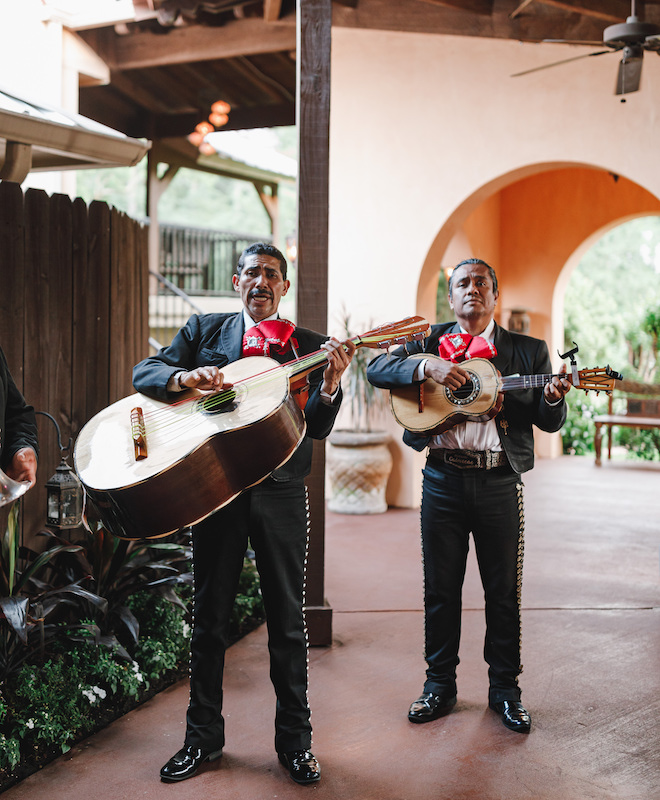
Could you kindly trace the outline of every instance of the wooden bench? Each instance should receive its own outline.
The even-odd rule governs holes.
[[[622,426],[647,429],[660,428],[660,385],[638,383],[631,381],[617,382],[615,390],[608,397],[608,414],[595,416],[595,446],[596,466],[601,466],[602,427],[607,427],[608,459],[611,459],[612,441],[612,426]],[[626,409],[624,413],[613,414],[613,400],[623,396],[626,402]]]

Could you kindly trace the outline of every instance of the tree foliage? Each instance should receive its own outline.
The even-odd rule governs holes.
[[[575,340],[580,346],[579,363],[590,366],[610,364],[628,379],[654,383],[658,376],[658,333],[660,329],[660,217],[644,217],[629,222],[614,229],[601,238],[583,257],[569,280],[565,296],[565,339],[567,348]]]
[[[600,239],[583,257],[569,280],[565,296],[565,341],[567,350],[575,340],[579,346],[578,364],[586,367],[610,365],[627,379],[648,383],[660,382],[658,366],[658,344],[660,333],[660,217],[643,217],[617,227]],[[562,431],[564,452],[582,454],[593,451],[594,438],[594,416],[607,410],[606,398],[591,394],[570,393],[568,419]],[[614,428],[614,444],[625,448],[628,457],[658,460],[660,456],[660,438],[653,430],[633,430]]]
[[[267,236],[270,232],[270,221],[254,185],[249,182],[189,169],[180,169],[162,196],[159,205],[159,218],[161,223]],[[147,163],[144,159],[137,167],[79,171],[77,178],[77,194],[87,202],[101,200],[137,219],[144,219],[147,213],[146,202]],[[285,183],[279,187],[280,229],[282,236],[292,233],[296,226],[295,187]],[[279,152],[295,157],[296,147],[295,128],[273,128],[272,133]]]

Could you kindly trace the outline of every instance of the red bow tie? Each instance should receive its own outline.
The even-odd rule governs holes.
[[[490,359],[497,355],[496,349],[492,343],[480,336],[474,337],[468,334],[460,333],[445,334],[439,341],[438,348],[439,355],[444,359],[457,363],[473,358],[481,357],[482,358]]]
[[[296,326],[288,320],[276,319],[261,322],[246,331],[243,338],[242,356],[269,356],[272,348],[277,352],[283,353]]]

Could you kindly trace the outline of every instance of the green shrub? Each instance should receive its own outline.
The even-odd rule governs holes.
[[[563,450],[563,454],[578,455],[585,455],[594,452],[594,444],[595,428],[594,417],[607,411],[607,399],[606,395],[584,394],[580,391],[570,392],[567,399],[568,407],[567,419],[561,431]]]
[[[9,770],[13,769],[20,762],[20,740],[17,734],[8,736],[4,733],[8,711],[8,706],[0,692],[0,769]]]
[[[656,461],[660,461],[660,432],[652,429],[638,429],[623,427],[615,428],[615,441],[620,445],[625,447],[627,457],[633,459]]]
[[[55,746],[63,752],[68,750],[72,741],[80,731],[85,731],[93,724],[94,716],[93,703],[84,693],[91,692],[93,699],[97,697],[92,687],[81,673],[79,666],[72,659],[59,657],[47,660],[41,667],[25,663],[19,671],[13,683],[11,695],[11,712],[13,719],[13,727],[22,740],[22,750],[28,752],[42,743],[48,747]]]
[[[561,431],[564,454],[579,455],[586,455],[594,452],[595,427],[594,417],[608,412],[607,396],[591,393],[584,395],[580,392],[571,392],[568,397],[568,411],[566,423]],[[660,432],[650,429],[638,429],[619,426],[614,426],[612,430],[612,446],[625,448],[626,458],[644,460],[660,461]],[[625,409],[625,398],[614,398],[613,413],[623,413]]]
[[[0,791],[41,766],[60,752],[65,752],[77,741],[141,702],[156,691],[179,679],[188,665],[190,632],[190,587],[187,580],[180,580],[180,570],[171,569],[176,583],[169,578],[164,581],[150,579],[141,582],[142,589],[121,593],[126,615],[132,620],[138,638],[130,653],[115,638],[101,635],[97,619],[80,618],[74,637],[67,622],[51,625],[47,651],[31,648],[27,659],[20,658],[0,683]],[[252,561],[246,558],[231,622],[231,636],[235,640],[263,621],[264,615],[258,575]],[[141,584],[123,566],[126,562],[124,553],[115,562],[130,580],[130,585]],[[156,568],[163,569],[163,549],[155,548]],[[6,624],[5,634],[12,633],[14,644],[23,645]],[[176,586],[177,602],[172,602],[171,593]],[[138,558],[143,562],[147,554],[143,549]],[[138,571],[152,570],[141,563]],[[165,591],[153,591],[161,586]]]
[[[128,604],[140,624],[140,637],[135,650],[135,659],[139,664],[144,675],[151,680],[155,680],[165,672],[176,669],[188,659],[191,628],[186,618],[188,614],[182,609],[148,592],[141,592],[131,597]]]

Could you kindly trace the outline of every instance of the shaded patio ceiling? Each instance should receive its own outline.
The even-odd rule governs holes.
[[[185,138],[199,121],[207,119],[212,102],[221,98],[233,106],[225,130],[295,124],[296,33],[295,0],[134,0],[135,19],[111,25],[81,28],[76,31],[110,67],[110,84],[80,87],[80,112],[134,138],[177,140],[176,148],[194,150]],[[630,12],[630,0],[397,0],[332,0],[333,26],[510,39],[527,42],[555,39],[601,43],[605,26],[625,21]],[[660,25],[660,0],[637,0],[637,15]],[[560,58],[575,54],[568,46],[558,45]]]

